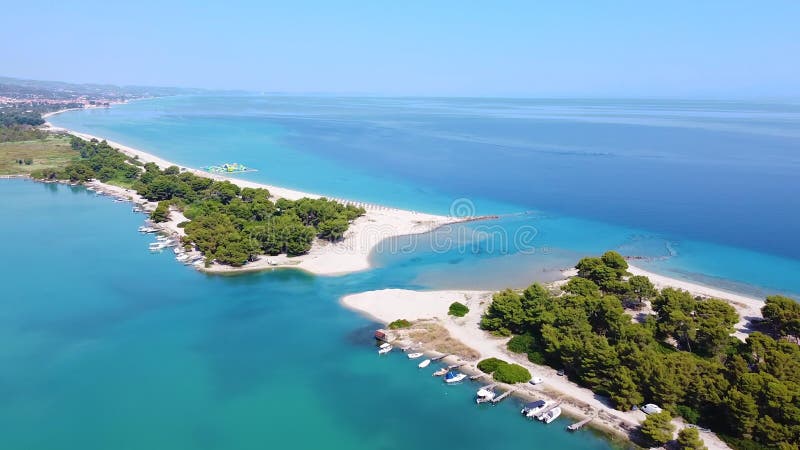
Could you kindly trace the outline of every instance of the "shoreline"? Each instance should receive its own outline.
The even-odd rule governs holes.
[[[419,291],[399,289],[383,289],[347,295],[340,299],[341,305],[369,319],[385,325],[397,319],[406,319],[413,323],[412,328],[407,330],[390,330],[391,334],[398,336],[396,347],[405,345],[419,349],[427,354],[452,353],[445,348],[436,348],[442,341],[427,342],[415,338],[416,330],[430,326],[440,326],[465,349],[460,356],[448,356],[447,364],[466,364],[458,370],[470,374],[482,374],[477,368],[477,362],[486,358],[493,357],[521,365],[529,370],[532,375],[544,378],[544,382],[535,386],[527,383],[514,385],[498,384],[504,391],[515,389],[514,396],[529,399],[561,400],[564,413],[570,417],[579,418],[595,417],[587,426],[630,440],[630,433],[637,428],[646,416],[640,411],[621,411],[613,408],[607,400],[559,375],[552,367],[531,363],[524,355],[512,353],[505,346],[510,337],[495,337],[479,328],[480,319],[491,302],[492,291],[449,290]],[[757,299],[655,274],[652,281],[658,288],[669,287],[684,289],[695,295],[719,298],[730,303],[741,316],[741,310],[751,311]],[[706,446],[711,450],[731,449],[711,431],[698,430]],[[448,315],[449,304],[457,300],[468,306],[469,312],[465,317],[459,318]],[[631,273],[646,276],[651,273],[639,268],[632,268]],[[734,335],[741,338],[747,334],[738,325]],[[681,420],[675,419],[679,428],[685,425]],[[478,354],[478,358],[469,358],[468,353]],[[487,374],[482,380],[492,380]],[[741,304],[744,299],[749,304]]]
[[[361,206],[367,213],[352,222],[343,239],[336,242],[331,242],[315,239],[309,252],[303,255],[290,257],[284,254],[276,256],[260,255],[257,260],[238,267],[223,265],[215,263],[208,267],[196,267],[201,271],[213,274],[229,274],[260,271],[278,268],[290,268],[301,269],[316,275],[335,276],[371,269],[370,255],[381,242],[389,238],[426,233],[446,225],[477,218],[458,218],[424,213],[330,197],[325,197],[347,205]],[[97,136],[55,126],[47,120],[42,127],[49,131],[66,133],[87,140],[95,139],[106,142],[126,155],[144,163],[153,162],[162,169],[177,165],[182,171],[217,181],[228,181],[241,187],[268,189],[272,197],[296,200],[305,197],[315,199],[326,196],[231,177],[179,165],[148,152]],[[175,226],[153,225],[168,234],[180,236],[183,230]],[[117,192],[123,188],[95,181],[111,192]],[[61,110],[44,114],[44,119],[70,110]],[[130,190],[124,190],[123,195],[136,195],[140,201],[147,202]]]

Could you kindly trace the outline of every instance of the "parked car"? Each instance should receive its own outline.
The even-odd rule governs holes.
[[[658,406],[654,404],[645,404],[641,409],[644,413],[649,414],[657,414],[662,412],[664,410]]]
[[[543,383],[543,378],[536,376],[534,376],[529,382],[530,384],[535,385]]]

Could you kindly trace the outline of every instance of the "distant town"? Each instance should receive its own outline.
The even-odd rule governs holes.
[[[113,104],[122,103],[135,99],[202,92],[195,89],[129,86],[125,87],[111,85],[85,84],[28,80],[4,77],[0,77],[0,125],[9,126],[36,126],[45,123],[41,115],[55,111],[73,108],[107,107]]]

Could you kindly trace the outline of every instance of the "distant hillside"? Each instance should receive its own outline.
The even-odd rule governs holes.
[[[42,97],[54,99],[72,99],[80,96],[84,96],[89,99],[100,99],[104,100],[117,99],[121,100],[128,99],[146,97],[204,93],[207,90],[186,88],[141,86],[119,86],[107,84],[80,84],[52,81],[27,80],[0,76],[0,97],[26,98],[37,97]]]

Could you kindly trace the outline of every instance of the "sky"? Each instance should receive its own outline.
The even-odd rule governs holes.
[[[143,0],[134,2],[49,0],[44,2],[0,0],[3,19],[0,34],[0,75],[30,79],[301,93],[338,93],[402,95],[708,97],[800,97],[800,1],[703,0],[641,1],[449,1],[383,0],[345,1],[264,1],[184,2]]]

